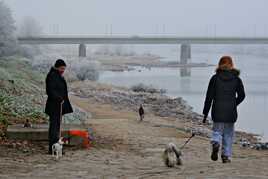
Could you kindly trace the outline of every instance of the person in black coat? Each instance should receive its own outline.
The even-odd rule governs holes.
[[[245,99],[245,95],[243,83],[239,75],[240,74],[239,70],[235,69],[233,63],[232,58],[228,56],[224,56],[220,59],[218,67],[216,71],[216,74],[212,76],[209,83],[205,101],[204,105],[203,114],[204,116],[203,123],[205,123],[209,112],[212,105],[211,115],[213,123],[212,146],[212,150],[211,159],[215,162],[218,158],[218,153],[221,144],[222,146],[222,155],[221,155],[223,163],[231,162],[230,158],[232,154],[232,148],[234,129],[234,124],[237,120],[238,115],[237,112],[237,106]]]
[[[63,76],[66,66],[65,62],[63,60],[59,59],[59,61],[58,59],[53,67],[52,67],[47,75],[46,80],[46,92],[48,97],[47,100],[45,109],[45,113],[50,116],[49,117],[49,152],[51,155],[52,151],[52,146],[53,144],[58,142],[60,136],[60,132],[61,118],[64,114],[71,113],[73,112],[73,110],[68,97],[68,93],[67,84]]]

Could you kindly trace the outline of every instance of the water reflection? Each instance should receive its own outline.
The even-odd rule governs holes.
[[[183,93],[188,93],[192,91],[191,86],[191,78],[181,78],[180,80],[179,78],[180,88],[180,92]]]
[[[180,69],[180,76],[183,77],[190,77],[191,75],[191,68],[183,67],[181,68]]]

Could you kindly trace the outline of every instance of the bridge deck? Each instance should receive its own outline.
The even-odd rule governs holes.
[[[38,36],[34,37],[19,37],[17,41],[21,44],[268,44],[268,37],[189,37],[167,36]]]

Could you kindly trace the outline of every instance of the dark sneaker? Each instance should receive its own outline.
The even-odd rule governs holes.
[[[218,160],[218,154],[220,146],[218,143],[213,143],[212,145],[212,149],[211,160],[216,161]]]
[[[222,158],[222,162],[225,163],[231,163],[231,159],[230,161],[229,157],[222,155],[221,158]]]

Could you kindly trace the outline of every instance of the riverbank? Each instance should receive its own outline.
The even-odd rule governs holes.
[[[82,111],[87,114],[85,126],[93,129],[95,139],[94,144],[89,150],[81,149],[66,148],[66,154],[60,161],[56,162],[51,156],[46,154],[47,150],[47,142],[15,141],[2,141],[0,147],[0,178],[25,178],[30,179],[54,177],[55,178],[123,178],[196,178],[200,179],[213,178],[266,178],[268,175],[267,169],[268,163],[267,159],[268,155],[267,151],[258,151],[247,148],[242,148],[237,144],[234,145],[234,150],[233,163],[224,165],[220,162],[214,162],[210,161],[210,143],[208,137],[210,133],[210,126],[204,126],[201,122],[202,116],[193,112],[190,106],[181,98],[177,98],[173,99],[159,93],[134,92],[127,88],[118,87],[89,81],[77,82],[69,83],[71,103]],[[172,142],[179,146],[183,144],[191,134],[192,131],[198,134],[183,151],[184,166],[173,168],[167,168],[162,161],[161,155],[166,144]],[[144,104],[146,114],[143,123],[138,120],[137,110],[140,103]],[[238,140],[242,137],[254,140],[253,135],[242,133],[237,133]],[[39,105],[41,107],[44,101],[42,99]],[[2,84],[6,86],[6,79]],[[36,106],[33,103],[26,104]]]
[[[46,148],[39,144],[30,145],[31,149],[35,148],[35,151],[28,152],[24,152],[15,147],[11,146],[7,148],[1,144],[0,161],[0,166],[2,169],[0,172],[0,178],[25,178],[30,179],[54,177],[55,178],[83,178],[96,179],[103,178],[108,179],[119,178],[123,179],[154,178],[179,178],[183,179],[194,178],[202,179],[213,178],[228,178],[235,179],[246,178],[255,179],[266,178],[268,175],[267,168],[268,162],[266,159],[268,155],[267,151],[259,151],[240,148],[239,145],[234,145],[234,154],[232,164],[223,164],[219,161],[215,162],[210,161],[210,146],[208,137],[197,136],[189,143],[183,151],[183,166],[174,168],[167,168],[162,161],[161,155],[166,144],[172,142],[179,146],[181,146],[191,134],[184,131],[185,127],[195,125],[183,119],[174,117],[161,117],[153,114],[147,111],[144,122],[139,122],[137,113],[129,108],[118,108],[113,104],[95,100],[100,97],[86,97],[78,95],[74,93],[70,96],[71,102],[92,115],[88,125],[93,129],[96,144],[88,150],[82,149],[74,150],[66,148],[66,155],[57,162],[50,156],[46,154]],[[107,88],[93,83],[97,90],[103,90]],[[88,89],[93,90],[90,85],[86,85]],[[80,87],[79,83],[71,88]]]

